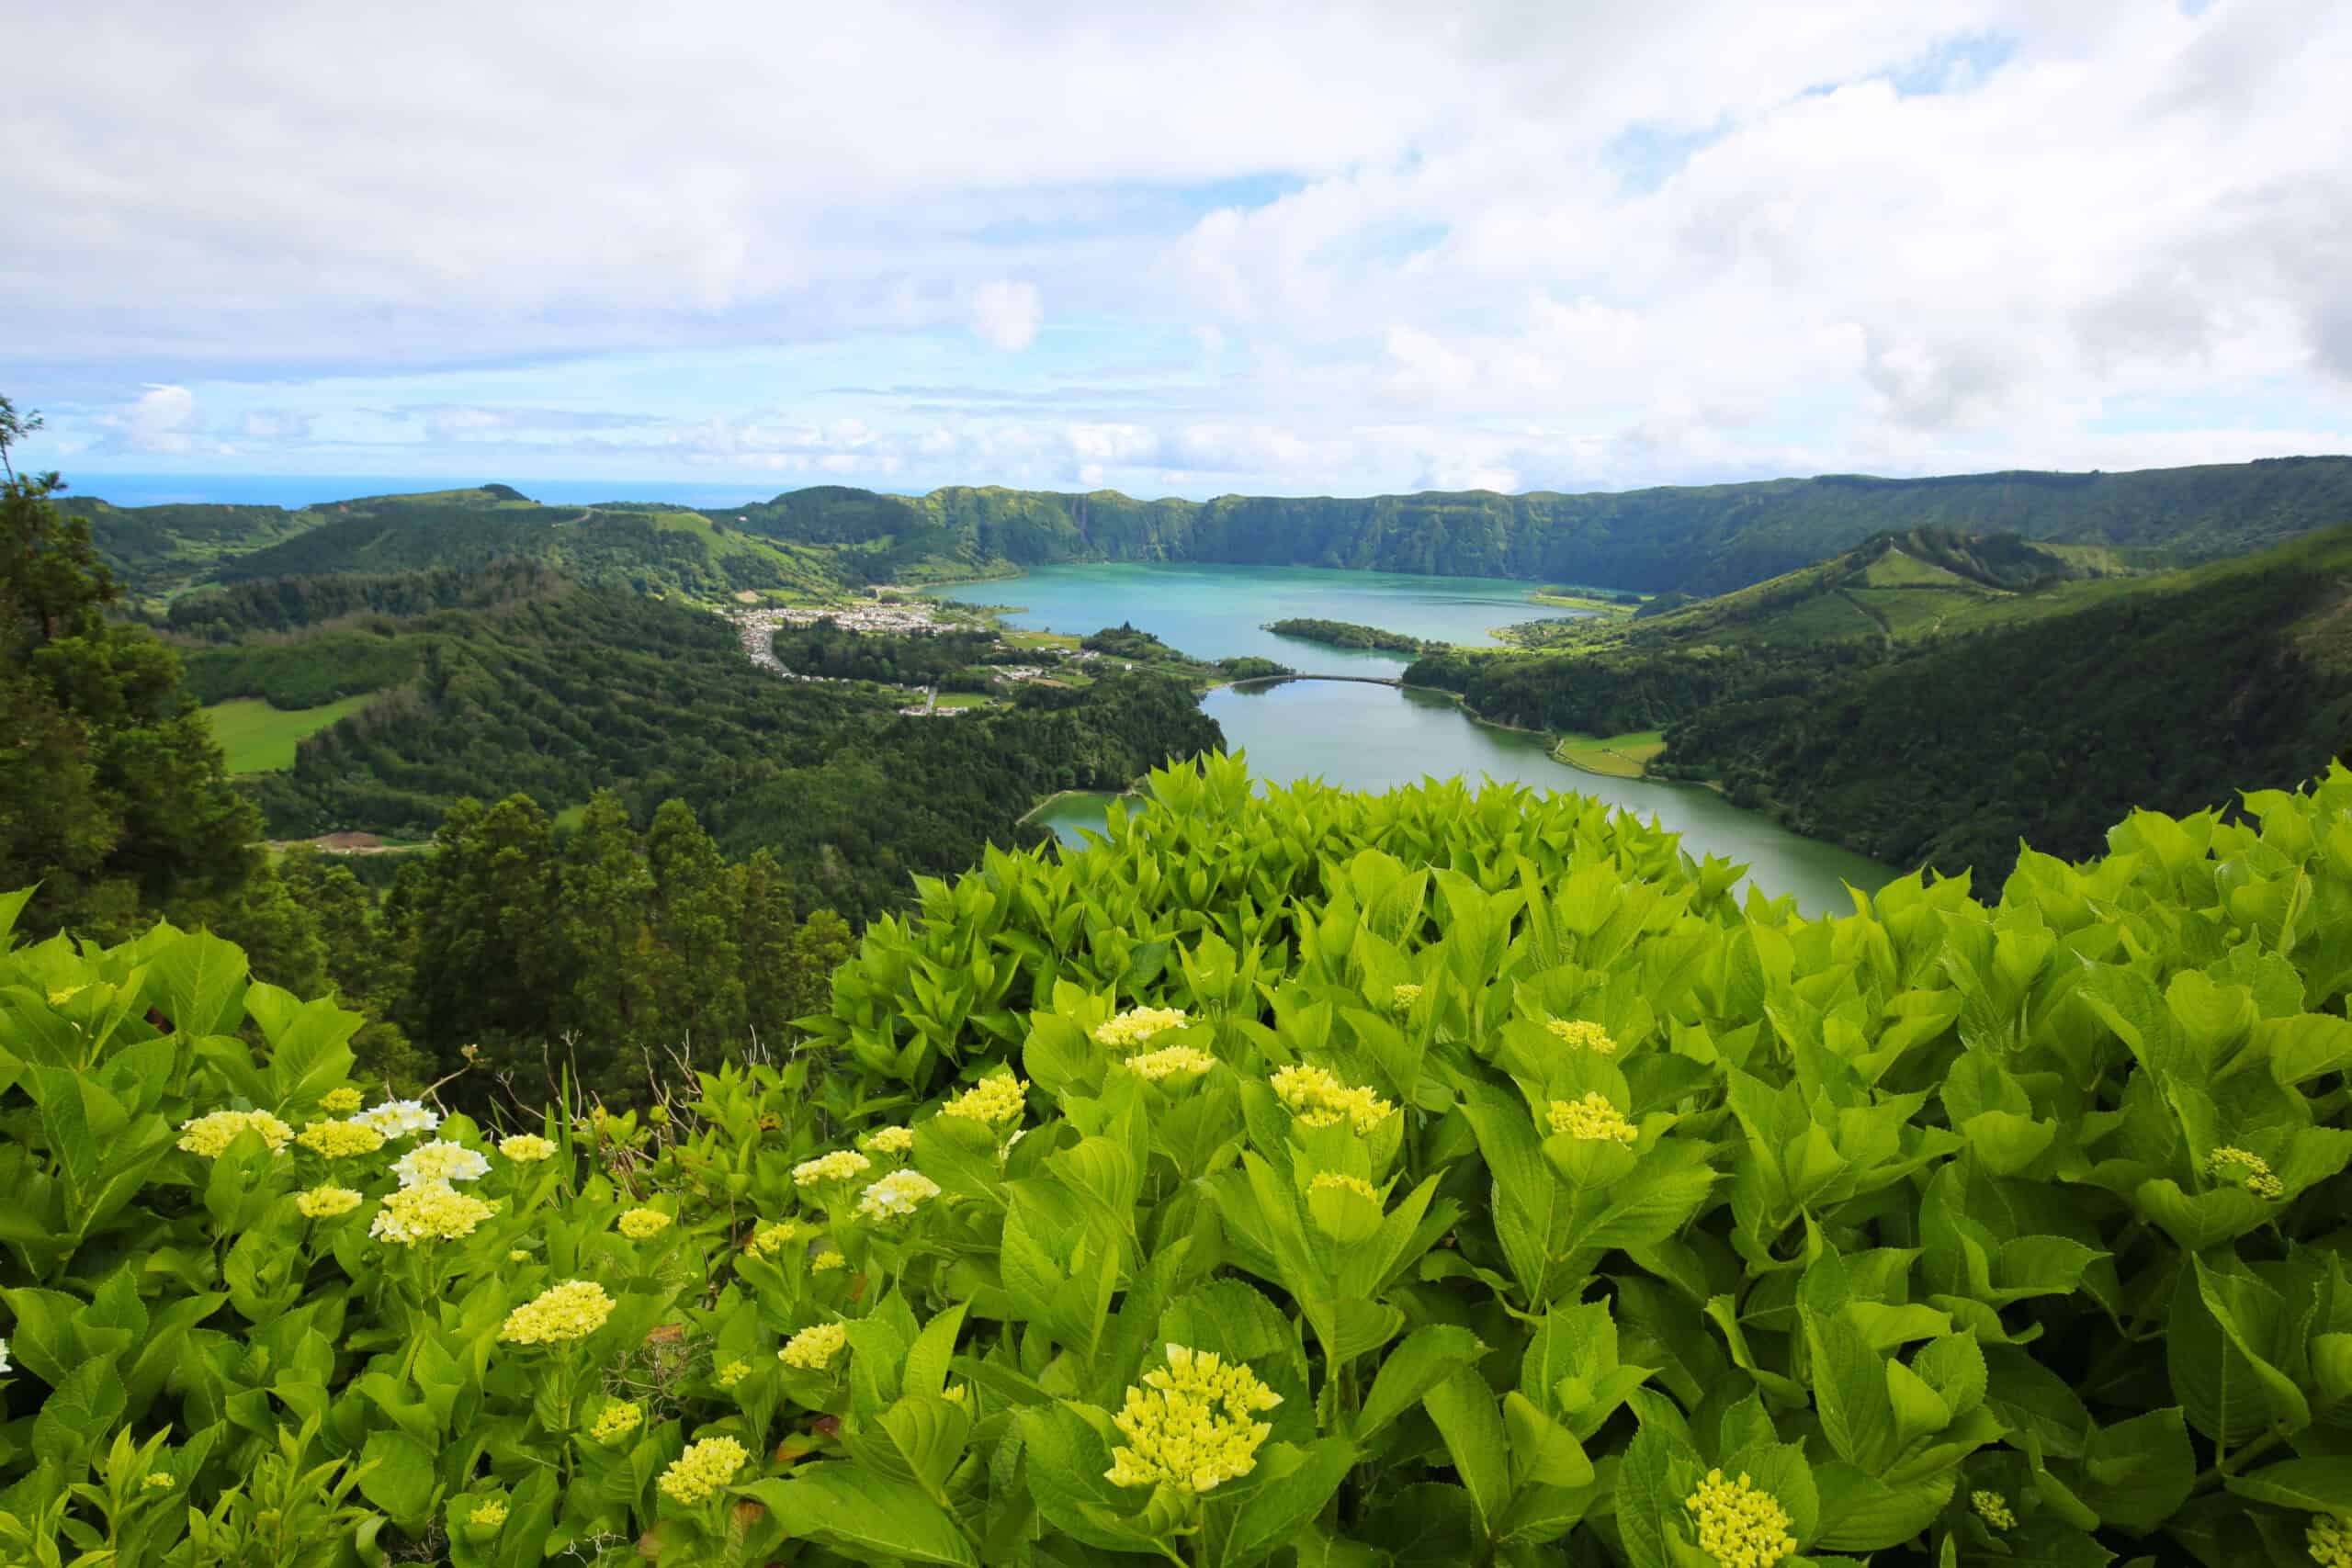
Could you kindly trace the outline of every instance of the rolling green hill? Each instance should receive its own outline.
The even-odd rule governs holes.
[[[2352,516],[2352,457],[2324,457],[2115,474],[2014,472],[1911,479],[1848,476],[1589,494],[1464,492],[1351,498],[1222,497],[1204,502],[1136,500],[1112,491],[1073,494],[954,487],[910,498],[827,486],[724,513],[776,538],[844,547],[844,570],[876,581],[957,564],[975,571],[1062,560],[1178,560],[1315,566],[1566,581],[1647,592],[1723,592],[1799,568],[1882,533],[1936,527],[1976,534],[2004,532],[2137,556],[2160,551],[2185,560],[2214,558],[2264,547]]]
[[[539,561],[576,578],[614,581],[643,592],[669,593],[714,602],[746,594],[823,595],[839,586],[826,550],[748,533],[723,516],[656,504],[616,503],[571,507],[542,506],[507,486],[492,485],[470,490],[353,499],[291,512],[267,507],[169,506],[124,509],[85,497],[65,504],[90,518],[95,541],[121,578],[133,603],[152,613],[168,612],[191,590],[277,579],[478,569],[504,558]]]
[[[1435,492],[1361,498],[1222,497],[1204,502],[956,486],[916,497],[819,486],[745,506],[698,511],[646,503],[542,507],[509,487],[346,501],[290,513],[269,508],[118,508],[83,500],[97,537],[142,602],[157,604],[194,583],[333,572],[403,570],[475,564],[512,554],[547,561],[572,573],[712,600],[737,592],[1008,574],[1028,565],[1080,560],[1158,560],[1328,567],[1577,583],[1623,591],[1712,595],[1766,581],[1884,534],[1935,528],[1968,534],[2007,533],[2074,547],[2081,561],[2121,568],[2218,558],[2278,543],[2352,516],[2352,457],[2315,457],[2116,474],[2013,472],[1898,480],[1853,475],[1611,493]]]
[[[1448,653],[1416,661],[1406,679],[1457,691],[1482,716],[1531,728],[1605,736],[1657,728],[1668,745],[1650,773],[1721,783],[1739,803],[1768,807],[1792,828],[1899,864],[2005,875],[2021,835],[2062,856],[2089,855],[2125,802],[2180,812],[2227,803],[2233,778],[2312,774],[2352,744],[2352,525],[2240,558],[2146,576],[2100,575],[2115,563],[2003,541],[1913,536],[1885,540],[1753,588],[1638,621],[1587,627],[1580,641],[1541,652]]]

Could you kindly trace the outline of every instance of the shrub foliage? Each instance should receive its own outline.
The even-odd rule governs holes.
[[[1844,918],[1807,920],[1593,803],[1435,785],[1370,800],[1309,786],[1256,795],[1235,762],[1155,776],[1149,803],[1083,853],[1001,853],[870,931],[797,1055],[724,1066],[640,1118],[562,1106],[503,1132],[401,1104],[366,1109],[349,1078],[353,1016],[252,979],[226,942],[165,927],[107,951],[54,939],[0,958],[0,1229],[14,1363],[0,1451],[5,1555],[32,1562],[618,1562],[1287,1564],[1971,1562],[2338,1562],[2352,1497],[2345,1069],[2352,1063],[2352,773],[2246,799],[2246,822],[2136,814],[2083,866],[2028,854],[1992,904],[1960,881],[1898,881]]]

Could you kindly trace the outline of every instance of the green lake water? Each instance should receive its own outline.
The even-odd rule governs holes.
[[[1831,845],[1798,836],[1701,786],[1587,774],[1551,759],[1539,738],[1475,723],[1445,694],[1353,682],[1299,682],[1213,691],[1202,704],[1257,776],[1278,783],[1313,776],[1343,787],[1375,792],[1435,777],[1484,778],[1599,797],[1681,835],[1689,852],[1717,854],[1749,865],[1751,880],[1770,895],[1792,894],[1808,914],[1849,911],[1845,883],[1873,892],[1893,875],[1887,867]],[[1486,629],[1545,613],[1526,602],[1527,583],[1293,569],[1125,565],[1046,568],[962,596],[1027,605],[1012,625],[1080,634],[1125,620],[1200,658],[1256,652],[1317,672],[1394,676],[1405,660],[1278,638],[1256,630],[1261,621],[1311,615],[1463,643],[1487,643]],[[1035,817],[1069,843],[1102,826],[1110,795],[1074,794],[1053,802]]]

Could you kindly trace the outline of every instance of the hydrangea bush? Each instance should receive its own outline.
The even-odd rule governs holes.
[[[8,1313],[0,1560],[36,1562],[793,1563],[1631,1564],[2313,1562],[2343,1568],[2352,1538],[2352,1290],[2346,1276],[2352,964],[2352,774],[2246,798],[2244,822],[2134,815],[2084,867],[2028,854],[1991,904],[1959,881],[1901,880],[1833,919],[1733,892],[1736,872],[1587,803],[1438,785],[1373,800],[1309,788],[1259,794],[1226,762],[1155,777],[1152,803],[1080,855],[1000,855],[868,934],[799,1055],[711,1072],[647,1115],[564,1112],[507,1129],[356,1092],[346,1043],[357,1019],[252,980],[226,943],[166,929],[105,953],[43,942],[0,957],[0,1299]]]

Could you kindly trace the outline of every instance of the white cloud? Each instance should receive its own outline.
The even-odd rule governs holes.
[[[991,280],[978,285],[972,293],[971,325],[980,338],[996,348],[1014,353],[1028,348],[1035,340],[1042,321],[1043,309],[1039,290],[1026,281]]]
[[[0,202],[41,213],[0,269],[0,382],[96,460],[211,454],[214,431],[373,473],[459,448],[555,476],[592,461],[930,483],[988,481],[1352,492],[1417,484],[1622,485],[1821,469],[2140,464],[2352,446],[2351,142],[2352,8],[2328,0],[2221,0],[2193,16],[2161,0],[1964,0],[1529,6],[1513,0],[1385,8],[1376,28],[1334,0],[1270,9],[1236,0],[1109,13],[1069,0],[894,0],[810,13],[729,0],[692,30],[618,0],[481,8],[428,0],[397,17],[273,0],[222,10],[130,0],[117,7],[33,6],[11,38],[26,57],[107,63],[16,83]]]

